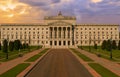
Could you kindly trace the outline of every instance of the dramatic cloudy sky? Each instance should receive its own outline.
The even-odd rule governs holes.
[[[77,17],[77,23],[89,23],[108,24],[120,24],[120,0],[0,0],[0,23],[23,23],[28,22],[26,23],[33,22],[43,22],[42,19],[46,16],[53,15],[51,16],[58,15],[56,14],[60,11],[62,11],[63,15],[68,15],[68,16],[72,15]]]

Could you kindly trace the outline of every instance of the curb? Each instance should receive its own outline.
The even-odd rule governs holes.
[[[35,69],[34,68],[44,57],[45,56],[48,54],[51,49],[50,49],[38,59],[34,62],[27,62],[32,64],[29,66],[23,71],[19,74],[18,73],[17,77],[25,77],[33,70],[31,69]]]
[[[82,59],[78,57],[75,53],[71,52],[73,51],[69,49],[69,50],[79,61],[88,71],[93,77],[101,77],[101,75],[99,74],[92,68],[87,64],[89,63],[82,60]]]

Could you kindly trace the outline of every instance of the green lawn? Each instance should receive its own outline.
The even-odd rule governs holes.
[[[49,48],[45,49],[38,54],[35,55],[25,61],[26,62],[34,62],[35,61],[40,57],[46,52],[50,49],[47,49]]]
[[[105,50],[102,50],[101,47],[98,47],[97,51],[96,49],[93,49],[95,48],[91,46],[91,53],[99,54],[103,55],[101,57],[114,61],[120,61],[120,50],[112,50],[113,58],[114,59],[110,59],[110,52]],[[83,46],[82,48],[87,51],[89,51],[89,46]]]
[[[28,63],[24,63],[20,64],[16,66],[4,73],[0,75],[0,77],[15,77],[24,70],[31,64]]]
[[[15,50],[11,52],[9,51],[8,55],[9,53],[9,59],[6,59],[6,54],[2,52],[2,49],[0,52],[0,61],[4,61],[2,62],[7,61],[17,58],[18,58],[19,53],[22,53],[23,55],[27,53],[31,52],[39,48],[36,47],[38,46],[31,46],[29,51],[29,49],[22,49],[20,52]]]
[[[93,60],[86,56],[82,54],[78,51],[72,48],[71,49],[72,51],[82,59],[85,61],[93,61]]]
[[[105,68],[99,64],[95,63],[89,63],[90,68],[91,67],[103,77],[120,77],[118,76],[112,72]]]

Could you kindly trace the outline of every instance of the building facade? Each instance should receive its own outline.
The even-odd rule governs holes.
[[[0,24],[0,36],[1,44],[3,40],[6,39],[9,41],[13,41],[17,39],[18,39],[23,43],[27,43],[31,45],[42,45],[43,47],[58,48],[65,48],[72,47],[83,46],[94,45],[95,43],[99,45],[101,45],[102,41],[105,40],[111,39],[116,41],[117,43],[119,40],[119,25],[115,25],[93,24],[76,24],[76,17],[68,16],[63,16],[61,12],[58,12],[60,13],[56,16],[48,16],[44,18],[44,24],[35,23],[27,24],[8,24]]]

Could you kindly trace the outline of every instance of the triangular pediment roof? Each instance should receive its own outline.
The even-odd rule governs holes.
[[[62,21],[56,21],[54,22],[48,23],[48,25],[71,25],[73,24],[68,22]]]

